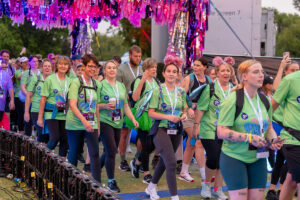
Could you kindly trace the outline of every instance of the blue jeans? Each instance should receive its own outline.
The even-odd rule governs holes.
[[[77,166],[78,155],[81,153],[81,150],[84,143],[84,139],[85,137],[86,141],[90,158],[91,162],[91,170],[93,178],[99,182],[101,182],[101,172],[99,156],[99,154],[98,133],[96,129],[93,133],[83,130],[66,130],[68,135],[69,150],[68,157],[68,161],[75,166]]]

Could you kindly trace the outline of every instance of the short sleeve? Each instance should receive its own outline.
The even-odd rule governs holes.
[[[284,78],[281,82],[274,95],[273,94],[273,98],[278,104],[282,105],[282,104],[285,100],[287,97],[289,90],[290,86],[290,82],[288,78]]]
[[[198,101],[197,108],[196,108],[197,110],[208,111],[209,107],[210,99],[210,85],[207,85],[203,91]]]
[[[155,88],[153,92],[152,96],[149,103],[149,108],[151,108],[158,109],[159,105],[159,89],[157,88]]]
[[[122,86],[123,89],[125,93],[124,105],[125,104],[129,103],[128,102],[127,97],[127,93],[125,85],[122,83],[121,82]]]
[[[37,78],[35,75],[31,80],[27,88],[27,91],[30,92],[35,92],[33,90],[35,85],[37,82]]]
[[[272,105],[270,100],[268,99],[269,104],[270,106],[268,112],[269,120],[272,121],[273,117],[273,110]]]
[[[49,97],[50,93],[51,82],[51,78],[49,77],[47,77],[44,82],[44,86],[42,87],[41,96]]]
[[[236,92],[232,92],[224,101],[220,106],[220,113],[218,121],[218,125],[221,126],[226,126],[230,127],[234,125],[236,108]]]
[[[101,82],[96,81],[97,87],[97,104],[100,104],[101,103],[100,94],[102,90],[103,85],[101,80]]]
[[[69,93],[68,92],[68,97],[69,101],[71,99],[76,99],[77,101],[78,97],[78,92],[80,85],[78,78],[77,78],[73,80],[70,86]]]
[[[133,93],[135,90],[136,90],[139,84],[141,79],[139,78],[137,78],[134,83]]]

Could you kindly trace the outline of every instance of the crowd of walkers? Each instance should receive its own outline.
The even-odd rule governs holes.
[[[50,53],[47,58],[37,55],[11,59],[9,50],[0,50],[0,128],[16,131],[27,136],[36,135],[37,140],[52,150],[59,146],[58,154],[76,167],[79,161],[85,163],[83,170],[90,171],[94,179],[101,182],[101,171],[104,166],[108,179],[108,188],[113,192],[120,192],[115,176],[116,154],[120,154],[121,160],[119,170],[131,172],[133,178],[139,178],[140,172],[144,175],[141,182],[148,184],[145,190],[152,200],[156,200],[160,198],[157,192],[157,187],[164,171],[170,195],[172,200],[179,199],[176,176],[182,181],[195,182],[189,171],[189,164],[195,159],[202,180],[201,196],[207,199],[214,198],[224,200],[230,198],[221,190],[225,182],[231,200],[241,200],[254,199],[281,200],[292,199],[297,189],[300,190],[300,103],[300,78],[299,65],[287,55],[284,56],[275,78],[266,74],[261,63],[255,60],[245,60],[237,67],[237,78],[234,68],[235,62],[232,57],[214,57],[211,67],[205,58],[201,57],[193,61],[190,74],[182,75],[183,60],[170,55],[165,57],[162,71],[163,81],[157,79],[158,63],[154,58],[147,58],[142,62],[142,49],[134,45],[129,50],[129,62],[122,65],[120,57],[115,56],[101,66],[97,58],[93,54],[73,55],[71,58]],[[126,159],[126,150],[132,129],[137,130],[136,143],[137,150],[134,159],[128,163]],[[267,160],[273,169],[270,188],[264,198],[267,179]],[[154,171],[152,176],[149,167],[152,152],[154,156],[152,163]],[[98,152],[101,144],[104,148],[102,155]],[[280,186],[276,192],[276,186],[280,179]],[[87,149],[84,151],[85,142]]]

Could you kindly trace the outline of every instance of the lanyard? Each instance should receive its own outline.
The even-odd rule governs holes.
[[[262,137],[264,137],[263,132],[264,132],[263,127],[263,120],[261,108],[259,102],[259,98],[258,94],[256,95],[257,99],[257,101],[258,113],[252,102],[251,98],[250,98],[248,93],[245,88],[244,91],[249,102],[256,116],[258,121],[259,121],[260,129]]]
[[[116,89],[115,91],[114,87],[110,84],[109,83],[105,78],[105,80],[112,88],[117,100],[117,106],[119,103],[119,93],[118,86],[117,82],[115,83]]]
[[[93,98],[93,91],[91,89],[87,89],[87,91],[89,94],[90,101],[89,105],[90,109],[92,104]],[[84,76],[82,74],[82,77],[83,81],[86,86],[89,86],[85,80]],[[91,86],[93,86],[93,82],[91,79]]]
[[[150,88],[150,89],[154,89],[155,87],[154,79],[152,77],[152,87],[149,81],[147,79],[146,81]]]
[[[228,92],[227,96],[226,96],[224,91],[222,87],[221,86],[221,85],[217,79],[217,82],[223,94],[224,98],[224,99],[229,95],[231,87],[230,88],[230,83],[228,87]]]
[[[128,64],[129,68],[135,80],[136,78],[139,74],[139,65],[137,68],[137,75],[135,75],[132,69],[132,68],[128,62]]]
[[[63,94],[64,99],[66,100],[67,85],[67,81],[65,77],[65,85],[64,89]],[[60,86],[61,90],[63,90],[60,79],[59,78],[56,72],[56,76]]]
[[[177,102],[177,88],[175,85],[175,91],[174,89],[175,95],[175,97],[174,104],[173,104],[170,93],[166,85],[165,86],[170,102],[172,111],[172,115],[173,115],[176,108]]]

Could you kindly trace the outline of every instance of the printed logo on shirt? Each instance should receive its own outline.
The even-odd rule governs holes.
[[[104,100],[107,100],[105,101],[109,100],[109,96],[107,95],[105,95],[104,98]]]
[[[168,106],[167,105],[166,103],[162,103],[161,107],[162,105],[162,109],[163,107],[164,109]]]
[[[41,90],[41,87],[39,86],[38,85],[37,90]]]
[[[214,100],[214,102],[213,102],[215,106],[219,106],[220,105],[220,101],[218,100]]]
[[[248,119],[248,115],[246,113],[242,113],[241,118],[245,120]]]
[[[84,94],[80,94],[79,97],[82,98],[84,97]]]
[[[57,94],[55,93],[58,93],[58,91],[59,90],[55,89],[54,88],[53,93]]]
[[[300,103],[300,96],[297,97],[297,102]]]

